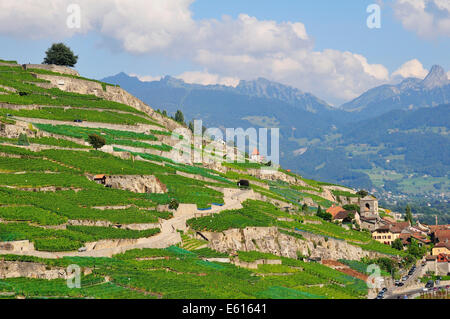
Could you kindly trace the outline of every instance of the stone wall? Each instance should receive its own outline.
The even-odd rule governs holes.
[[[75,76],[79,76],[79,74],[76,70],[69,67],[56,65],[50,64],[49,65],[45,64],[25,64],[21,66],[26,70],[29,69],[40,69],[58,73],[70,75]]]
[[[31,262],[7,261],[0,261],[0,279],[11,278],[18,278],[22,277],[31,278],[35,278],[51,280],[60,278],[67,279],[67,273],[65,269],[61,268],[54,268],[48,269],[47,265]]]
[[[233,264],[239,267],[251,269],[258,269],[258,266],[267,264],[268,265],[281,265],[283,261],[279,260],[265,259],[257,260],[253,262],[249,262],[241,261],[238,259],[235,260],[233,260]]]
[[[23,240],[23,241],[0,242],[0,250],[7,251],[8,253],[21,252],[25,252],[34,251],[34,244],[27,240]]]
[[[166,193],[167,189],[165,185],[156,177],[151,175],[146,176],[130,175],[116,175],[114,176],[108,176],[106,179],[106,185],[111,185],[113,188],[126,190],[137,193]]]
[[[366,251],[359,247],[351,245],[346,242],[312,234],[302,233],[305,241],[279,232],[276,227],[249,227],[244,229],[232,229],[220,233],[206,232],[201,232],[209,241],[208,246],[213,249],[221,252],[238,251],[258,251],[291,258],[297,258],[298,254],[312,258],[331,259],[335,260],[340,259],[359,260],[363,257],[367,256],[373,258],[381,255],[377,253]]]

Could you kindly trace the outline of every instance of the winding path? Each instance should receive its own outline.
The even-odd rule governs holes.
[[[186,221],[201,214],[199,211],[186,211],[180,210],[175,213],[173,218],[161,221],[160,226],[161,232],[154,236],[147,238],[140,238],[133,244],[107,248],[89,250],[81,252],[56,252],[28,251],[14,251],[0,250],[0,255],[7,254],[23,255],[51,259],[66,257],[111,257],[116,254],[122,253],[132,249],[155,248],[166,248],[170,246],[175,245],[181,242],[181,236],[178,230],[186,230]],[[205,215],[215,214],[225,210],[233,210],[242,208],[242,202],[248,199],[254,199],[255,195],[252,190],[224,189],[224,200],[225,204],[222,206],[216,206]],[[105,244],[101,241],[93,245],[94,249],[97,244]]]

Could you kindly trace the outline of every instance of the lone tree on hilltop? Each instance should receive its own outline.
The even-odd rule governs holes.
[[[106,139],[96,134],[92,134],[88,136],[89,142],[92,146],[96,149],[103,147],[106,143]]]
[[[46,56],[43,62],[45,64],[53,64],[57,65],[74,67],[78,60],[78,56],[75,55],[71,49],[62,43],[56,43],[51,46],[46,52]]]

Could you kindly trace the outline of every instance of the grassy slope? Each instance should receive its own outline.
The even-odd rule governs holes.
[[[0,145],[0,218],[11,223],[0,225],[0,241],[29,239],[39,251],[70,251],[80,248],[87,242],[103,239],[149,237],[160,230],[132,231],[107,227],[70,226],[63,230],[49,229],[41,226],[61,225],[70,220],[104,221],[112,223],[155,223],[160,218],[171,218],[170,213],[157,213],[153,208],[158,204],[167,204],[172,197],[183,203],[195,203],[200,208],[207,208],[213,203],[223,203],[223,194],[205,186],[235,187],[233,180],[246,178],[268,184],[248,175],[247,170],[258,167],[253,164],[228,164],[242,173],[231,172],[224,174],[200,167],[179,164],[161,156],[135,153],[153,163],[122,159],[102,152],[75,150],[86,146],[67,140],[73,138],[86,140],[87,135],[93,133],[104,135],[109,144],[136,146],[146,142],[154,142],[168,133],[163,131],[153,131],[149,134],[102,129],[88,129],[69,125],[63,126],[35,124],[33,128],[54,134],[60,138],[29,138],[31,143],[63,147],[73,150],[44,150],[37,152],[9,145]],[[25,279],[0,280],[0,291],[11,291],[28,296],[117,297],[154,297],[160,294],[166,298],[184,297],[229,298],[326,297],[346,298],[359,297],[364,293],[352,286],[361,284],[349,278],[340,276],[324,266],[305,265],[295,260],[283,259],[283,267],[264,267],[257,270],[267,274],[283,271],[292,272],[292,276],[270,276],[266,279],[256,278],[248,271],[231,266],[205,262],[199,259],[202,255],[177,261],[172,259],[165,261],[137,261],[127,255],[173,255],[170,250],[148,250],[128,253],[111,259],[80,258],[75,261],[88,267],[94,263],[100,267],[96,273],[83,279],[93,284],[78,292],[68,291],[60,280],[48,281]],[[14,124],[13,116],[72,121],[79,118],[87,121],[117,124],[157,124],[141,112],[123,104],[102,100],[96,97],[64,92],[57,89],[46,90],[33,84],[44,83],[19,67],[0,67],[0,84],[13,88],[27,95],[12,94],[0,95],[0,102],[24,105],[35,104],[52,105],[58,108],[12,110],[0,107],[1,122],[8,124]],[[365,244],[371,249],[382,251],[389,250],[371,242],[367,234],[346,230],[324,221],[320,225],[304,224],[301,220],[315,217],[302,216],[291,222],[279,222],[278,217],[293,217],[270,204],[257,201],[247,201],[242,210],[221,213],[216,216],[188,221],[192,227],[198,229],[221,230],[251,226],[278,226],[292,230],[297,229]],[[93,174],[156,175],[168,188],[168,194],[137,194],[126,191],[106,188],[86,179],[86,173]],[[304,197],[311,197],[325,208],[332,203],[304,191],[321,191],[323,183],[305,180],[310,186],[303,188],[273,182],[268,189],[252,185],[255,190],[270,198],[296,203]],[[207,177],[216,182],[207,182],[177,175],[176,171]],[[55,192],[30,192],[23,188],[41,188],[50,186],[61,188]],[[59,261],[38,260],[44,264],[64,265],[75,260],[64,259]],[[190,249],[199,247],[200,243],[184,237],[185,247]],[[126,206],[131,208],[116,210],[98,210],[96,206]],[[323,289],[308,286],[317,282],[328,283]],[[106,274],[114,279],[111,283],[100,283]],[[18,140],[1,138],[2,143],[15,144]],[[84,109],[63,110],[58,106],[70,106]],[[205,256],[218,253],[201,250]],[[121,265],[110,269],[105,265]],[[305,272],[298,271],[299,267],[305,267]],[[180,271],[184,276],[173,275]]]

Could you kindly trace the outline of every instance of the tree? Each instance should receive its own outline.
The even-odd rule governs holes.
[[[75,56],[72,50],[68,47],[62,43],[56,43],[51,46],[46,52],[46,56],[43,62],[45,64],[52,64],[66,66],[74,67],[78,60],[78,56]]]
[[[317,209],[316,214],[318,217],[321,217],[323,213],[322,210],[321,206],[319,205]]]
[[[416,239],[411,238],[411,242],[408,247],[408,254],[416,258],[422,258],[423,256],[426,252],[426,248],[424,247],[420,247]]]
[[[17,144],[23,146],[28,146],[29,144],[28,138],[26,134],[22,133],[19,135],[18,142]]]
[[[356,193],[356,194],[361,197],[366,197],[368,194],[369,193],[365,190],[361,190]]]
[[[309,207],[305,202],[302,207],[302,212],[307,212],[309,208]]]
[[[185,123],[184,116],[181,110],[177,110],[177,111],[174,118],[175,121],[181,124],[184,124]]]
[[[322,210],[321,206],[319,206],[316,213],[316,216],[323,219],[327,221],[331,221],[332,220],[332,216],[331,214],[326,212]]]
[[[193,132],[194,134],[194,125],[192,121],[190,121],[188,126],[192,133]]]
[[[169,204],[169,209],[176,210],[179,206],[179,202],[174,198],[172,199],[171,200]]]
[[[406,206],[405,213],[405,221],[409,221],[412,226],[414,223],[413,217],[412,214],[410,205],[409,204]]]
[[[343,208],[347,211],[357,211],[359,214],[360,210],[360,206],[355,204],[346,204],[348,205],[344,205]]]
[[[355,213],[353,212],[354,211],[350,212],[346,218],[343,220],[346,222],[352,222],[352,219],[353,221],[355,217]]]
[[[96,134],[92,134],[88,136],[89,143],[96,149],[103,147],[106,143],[106,139]]]
[[[392,248],[399,250],[403,250],[403,244],[401,239],[399,238],[398,238],[392,242]]]

